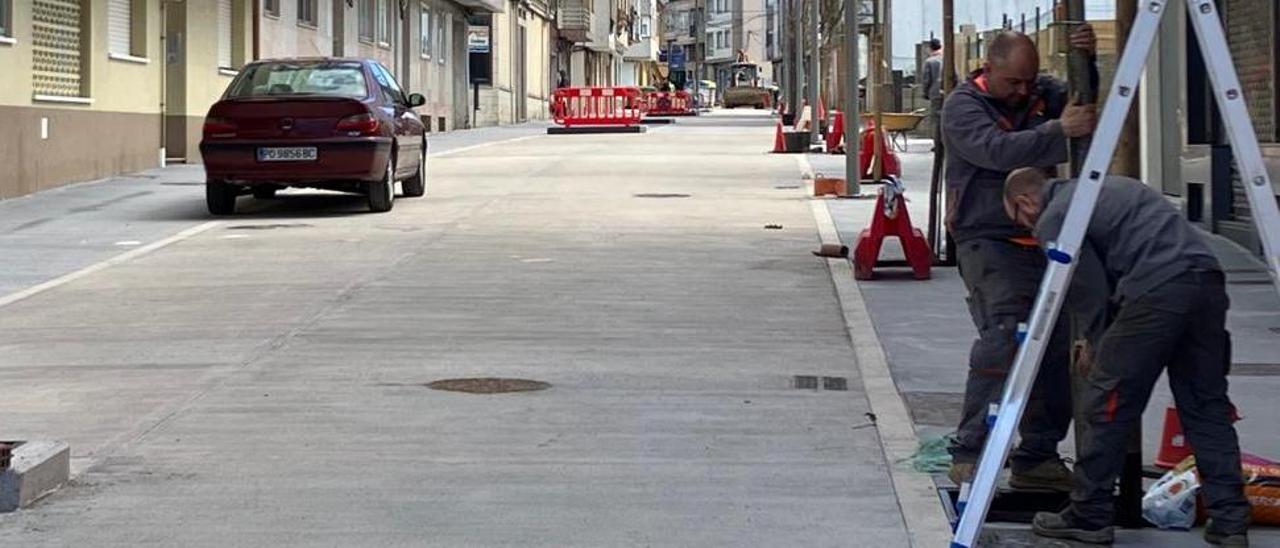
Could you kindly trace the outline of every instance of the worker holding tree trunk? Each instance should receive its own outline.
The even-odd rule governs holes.
[[[1096,123],[1095,106],[1072,104],[1064,83],[1039,71],[1039,54],[1033,41],[1022,33],[1004,32],[992,39],[985,64],[947,96],[942,112],[942,139],[948,154],[945,178],[948,197],[947,227],[956,243],[958,269],[969,294],[967,301],[978,335],[971,350],[962,415],[950,452],[953,460],[949,477],[958,484],[970,481],[987,436],[987,417],[1000,398],[1018,349],[1017,326],[1028,319],[1045,267],[1045,259],[1027,228],[1018,226],[1006,215],[1003,205],[1003,185],[1010,171],[1027,166],[1050,170],[1068,160],[1068,139],[1091,134]],[[1059,457],[1057,446],[1066,435],[1071,419],[1068,324],[1058,321],[1020,428],[1021,441],[1011,457],[1011,485],[1016,488],[1046,488],[1069,492],[1072,474]],[[1071,46],[1096,51],[1096,38],[1090,25],[1080,25],[1070,36]]]

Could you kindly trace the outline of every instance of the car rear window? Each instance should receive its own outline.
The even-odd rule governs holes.
[[[235,98],[292,95],[315,95],[363,98],[368,94],[362,66],[358,63],[309,63],[269,62],[247,66],[229,90],[228,97]]]

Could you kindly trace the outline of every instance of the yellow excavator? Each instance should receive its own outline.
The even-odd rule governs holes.
[[[737,61],[730,66],[730,80],[723,94],[723,108],[735,108],[741,106],[750,106],[757,109],[763,109],[771,106],[772,91],[761,85],[759,75],[760,67],[750,61],[744,50],[738,50],[737,55]]]

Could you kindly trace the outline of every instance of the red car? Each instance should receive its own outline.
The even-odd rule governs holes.
[[[412,109],[426,102],[422,94],[405,94],[388,69],[371,59],[266,59],[245,66],[206,117],[200,149],[207,175],[206,196],[209,211],[217,216],[234,213],[238,196],[247,192],[260,199],[268,199],[284,187],[304,187],[365,194],[371,211],[382,212],[392,209],[396,183],[400,181],[404,196],[417,197],[425,194],[427,145],[424,125]]]

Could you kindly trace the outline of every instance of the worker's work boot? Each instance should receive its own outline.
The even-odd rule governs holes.
[[[1211,519],[1206,525],[1204,532],[1204,539],[1207,543],[1228,548],[1248,548],[1249,544],[1247,533],[1228,534],[1221,531],[1216,528]]]
[[[976,468],[976,463],[953,462],[948,472],[948,478],[957,486],[970,482],[975,474]]]
[[[1072,471],[1060,460],[1055,458],[1044,462],[1025,470],[1013,470],[1010,476],[1009,485],[1015,489],[1048,489],[1061,492],[1070,492],[1072,488]]]
[[[1091,528],[1085,524],[1079,523],[1073,511],[1069,508],[1059,513],[1040,512],[1035,515],[1033,522],[1033,532],[1037,535],[1044,537],[1071,540],[1092,544],[1109,545],[1114,542],[1114,526]]]

